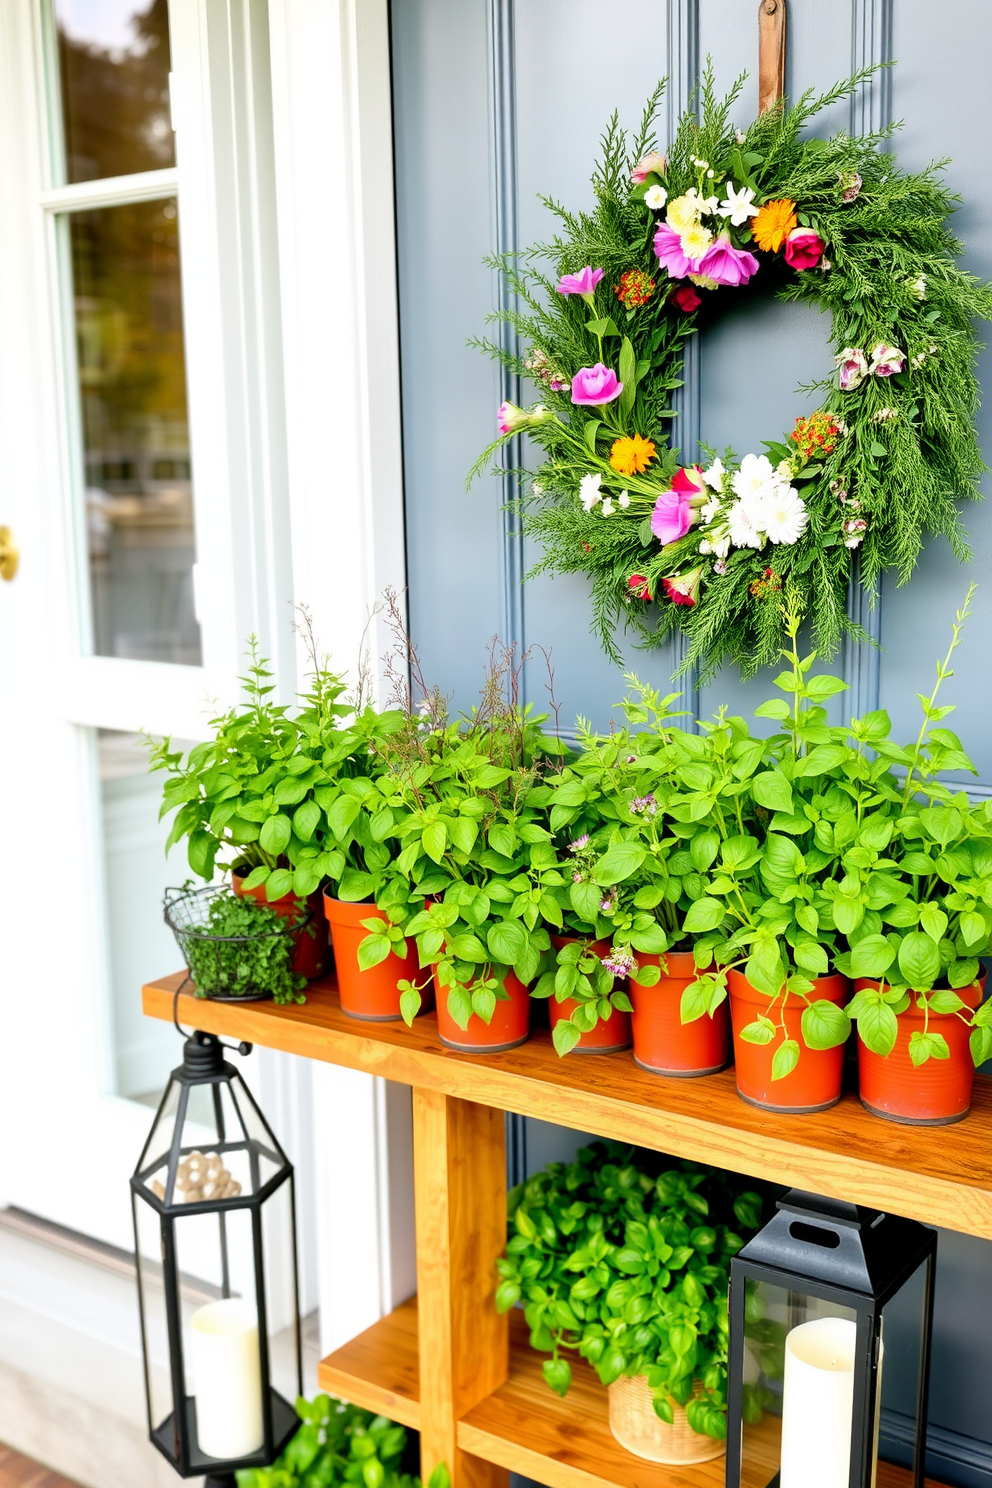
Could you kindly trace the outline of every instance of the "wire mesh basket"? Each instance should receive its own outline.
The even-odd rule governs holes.
[[[272,999],[275,986],[292,977],[291,968],[299,937],[312,919],[312,911],[302,905],[296,919],[287,918],[245,896],[236,896],[226,884],[196,888],[167,888],[164,897],[164,919],[176,938],[197,995],[221,1001],[242,1002]],[[216,906],[233,902],[244,907],[245,914],[258,921],[249,932],[235,935],[220,933],[216,926]]]

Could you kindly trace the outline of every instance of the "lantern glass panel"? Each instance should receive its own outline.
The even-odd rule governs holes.
[[[157,1113],[144,1151],[142,1163],[143,1169],[153,1169],[161,1179],[160,1167],[167,1160],[172,1139],[178,1108],[181,1086],[174,1080],[169,1084],[164,1098]]]
[[[295,1253],[294,1236],[293,1189],[291,1180],[280,1185],[265,1201],[262,1207],[262,1222],[266,1261],[264,1295],[272,1387],[291,1405],[296,1400],[299,1388],[301,1338],[297,1304],[297,1282],[293,1259]]]
[[[927,1265],[922,1265],[912,1274],[904,1285],[884,1307],[881,1314],[880,1393],[881,1412],[879,1455],[885,1460],[910,1468],[913,1462],[913,1444],[916,1439],[924,1369],[928,1286]]]
[[[808,1293],[750,1277],[746,1278],[745,1307],[741,1488],[767,1488],[782,1467],[782,1488],[801,1488],[801,1483],[789,1474],[789,1452],[809,1442],[809,1413],[822,1422],[824,1410],[844,1409],[844,1393],[848,1380],[852,1388],[847,1391],[848,1411],[853,1389],[854,1342],[857,1326],[857,1310]],[[827,1397],[819,1399],[811,1391],[826,1372],[817,1367],[836,1358],[839,1368],[836,1380],[827,1380]],[[838,1480],[837,1488],[847,1488],[847,1471]],[[792,1338],[787,1362],[787,1339]],[[793,1332],[807,1324],[802,1335]],[[817,1373],[809,1378],[810,1365]],[[847,1434],[849,1460],[850,1430]]]
[[[133,1198],[135,1225],[137,1277],[145,1343],[145,1362],[150,1420],[153,1427],[158,1427],[173,1415],[173,1397],[170,1370],[169,1336],[164,1275],[161,1218],[157,1210],[138,1195]]]
[[[194,1464],[202,1458],[225,1460],[250,1456],[263,1446],[264,1418],[253,1222],[256,1217],[249,1207],[198,1213],[194,1202],[189,1213],[175,1218],[176,1261],[188,1295],[193,1281],[199,1294],[195,1302],[184,1296],[181,1309],[182,1348],[187,1415],[191,1429],[191,1456]]]

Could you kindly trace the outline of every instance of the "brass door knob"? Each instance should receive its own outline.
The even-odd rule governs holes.
[[[13,539],[11,529],[6,526],[0,526],[0,579],[7,581],[13,580],[18,570],[19,562],[19,551]]]

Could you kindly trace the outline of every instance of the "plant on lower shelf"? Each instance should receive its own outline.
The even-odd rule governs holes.
[[[299,1397],[295,1407],[303,1423],[278,1459],[269,1467],[238,1471],[238,1488],[345,1488],[420,1488],[420,1479],[402,1471],[402,1462],[408,1439],[406,1429],[382,1416],[319,1393],[311,1402]]]
[[[248,997],[268,994],[278,1004],[303,1003],[306,978],[292,970],[296,941],[292,924],[272,908],[218,887],[192,891],[187,884],[185,893],[167,900],[166,917],[180,944],[197,996]],[[297,933],[305,934],[310,926],[304,925]]]
[[[598,1142],[580,1150],[573,1162],[552,1164],[514,1189],[508,1198],[508,1252],[498,1263],[497,1307],[502,1312],[522,1301],[533,1347],[552,1356],[543,1363],[544,1379],[557,1394],[566,1394],[573,1376],[566,1354],[575,1351],[592,1365],[606,1386],[624,1376],[645,1376],[654,1394],[654,1409],[661,1421],[673,1422],[676,1407],[683,1408],[694,1432],[720,1439],[725,1435],[728,1321],[727,1294],[730,1259],[761,1222],[762,1199],[734,1175],[683,1163],[658,1173],[659,1158],[619,1144]]]

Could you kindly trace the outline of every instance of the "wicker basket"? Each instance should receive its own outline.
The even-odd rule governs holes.
[[[670,1465],[704,1463],[725,1454],[725,1442],[694,1432],[688,1422],[685,1410],[676,1405],[672,1425],[662,1421],[653,1409],[653,1393],[645,1376],[620,1377],[608,1386],[609,1426],[616,1440],[634,1455],[651,1461]],[[693,1394],[702,1394],[702,1386],[697,1381]]]

